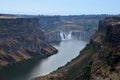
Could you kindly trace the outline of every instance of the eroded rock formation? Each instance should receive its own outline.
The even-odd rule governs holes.
[[[19,62],[24,60],[31,59],[35,57],[39,57],[51,55],[57,53],[57,50],[48,43],[45,40],[45,36],[42,30],[40,29],[39,20],[35,18],[1,18],[0,21],[0,67],[5,66],[9,64]]]
[[[72,37],[77,39],[90,40],[90,38],[95,32],[98,27],[98,24],[99,20],[103,19],[105,16],[109,16],[107,15],[81,15],[79,16],[36,16],[39,20],[39,24],[40,24],[42,29],[44,29],[47,34],[46,40],[50,42],[52,42],[61,41],[62,39],[62,38],[59,33],[59,31],[64,31],[62,32],[68,33],[71,29],[72,33]],[[63,40],[65,40],[64,38]],[[66,37],[66,34],[65,35]],[[67,37],[66,38],[67,40]]]
[[[79,55],[69,63],[50,74],[48,75],[33,79],[36,80],[119,80],[120,78],[120,17],[118,16],[114,17],[108,17],[104,19],[106,20],[101,20],[99,23],[99,28],[92,38],[90,42],[80,53],[80,55]]]
[[[55,30],[51,30],[53,31],[47,32],[45,34],[45,40],[49,42],[58,42],[62,41],[60,34],[60,31]]]

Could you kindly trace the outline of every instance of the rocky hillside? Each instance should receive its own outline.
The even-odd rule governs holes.
[[[2,18],[4,17],[0,18],[0,68],[7,65],[18,62],[25,60],[34,58],[35,57],[39,57],[51,55],[58,52],[57,51],[57,50],[48,43],[45,41],[45,37],[43,31],[40,29],[38,28],[40,27],[39,24],[39,20],[35,18],[18,18],[14,17],[13,19],[12,17],[6,18],[8,17],[4,18]]]
[[[120,18],[119,16],[117,17],[108,17],[105,19],[100,21],[99,23],[99,27],[98,31],[94,35],[91,40],[89,44],[83,49],[77,57],[70,62],[69,63],[48,75],[41,77],[36,78],[33,80],[119,80],[120,78]]]

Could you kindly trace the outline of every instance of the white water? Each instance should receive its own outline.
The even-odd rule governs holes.
[[[68,40],[72,39],[72,31],[67,32],[61,31],[60,30],[60,35],[62,40]]]

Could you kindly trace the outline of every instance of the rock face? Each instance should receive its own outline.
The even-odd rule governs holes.
[[[95,33],[95,30],[87,31],[75,30],[73,30],[72,33],[72,37],[79,40],[90,40],[91,36]]]
[[[68,38],[67,34],[66,35],[65,33],[68,33],[70,30],[74,33],[72,33],[72,37],[77,39],[90,40],[90,38],[95,32],[98,27],[98,21],[102,19],[106,16],[108,15],[82,15],[80,16],[37,16],[37,17],[39,20],[39,24],[40,24],[42,29],[44,29],[47,34],[46,40],[49,42],[60,41],[62,40],[67,40]],[[62,39],[64,38],[60,36],[62,34],[57,34],[60,32],[58,31],[63,31],[64,33],[65,34],[64,36],[67,36],[66,38],[67,39]]]
[[[99,47],[100,51],[101,49],[105,49],[105,46],[107,49],[108,45],[110,50],[110,48],[116,50],[114,51],[119,50],[120,46],[120,17],[109,17],[104,20],[100,21],[99,26],[100,24],[100,26],[97,32],[92,38],[91,42],[95,47],[97,50]],[[112,49],[111,52],[112,54]]]
[[[52,73],[48,75],[34,79],[37,80],[119,80],[120,78],[120,17],[118,16],[115,17],[108,17],[103,20],[102,19],[99,23],[99,27],[97,32],[95,33],[90,42],[80,53],[80,55],[79,55],[69,63],[64,66],[65,67],[60,68]]]
[[[120,78],[120,18],[119,16],[117,17],[108,17],[104,20],[100,21],[100,26],[97,33],[96,33],[92,39],[92,41],[91,41],[95,48],[96,51],[97,49],[98,58],[97,56],[95,61],[93,58],[93,65],[92,65],[93,67],[91,68],[93,72],[95,70],[95,68],[96,70],[97,71],[92,74],[91,78],[94,78],[94,80],[100,80],[98,79],[105,80],[112,80],[117,79],[119,80]],[[99,73],[99,75],[95,75],[97,74]],[[99,64],[101,65],[96,65]],[[99,69],[97,69],[96,68],[97,68]]]
[[[73,38],[86,40],[90,39],[90,38],[93,34],[97,28],[98,26],[98,21],[106,16],[109,16],[107,15],[88,15],[72,16],[40,16],[24,15],[18,15],[4,14],[0,14],[0,18],[8,19],[9,17],[9,19],[12,18],[35,18],[39,19],[39,22],[40,28],[44,29],[47,37],[45,39],[49,42],[54,42],[58,41],[57,42],[62,40],[63,39],[59,37],[61,37],[59,33],[58,35],[60,29],[61,30],[65,30],[63,29],[74,30],[80,30],[80,32],[73,32],[72,37],[73,35]]]
[[[60,35],[60,31],[49,31],[51,32],[47,32],[45,35],[45,40],[48,42],[52,42],[50,43],[55,42],[60,42],[62,40]]]
[[[39,24],[39,20],[35,18],[1,18],[0,21],[0,67],[8,65],[12,63],[20,62],[21,61],[34,58],[35,57],[39,57],[51,55],[58,52],[57,51],[57,50],[48,43],[45,40],[45,36],[43,32],[40,28]]]
[[[39,18],[39,22],[41,26],[41,28],[42,28],[47,31],[52,30],[53,30],[57,29],[56,22],[61,22],[60,19],[60,17],[58,16],[37,16],[38,20]]]
[[[51,43],[54,42],[59,42],[63,40],[68,40],[73,39],[82,40],[89,41],[91,36],[95,33],[95,30],[91,31],[87,31],[77,30],[63,29],[65,30],[53,30],[48,32],[44,32],[46,33],[45,36],[45,40]]]

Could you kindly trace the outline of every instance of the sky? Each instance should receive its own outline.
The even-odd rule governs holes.
[[[91,14],[120,14],[120,0],[0,0],[0,13],[11,14],[21,14],[38,15],[74,15]]]

